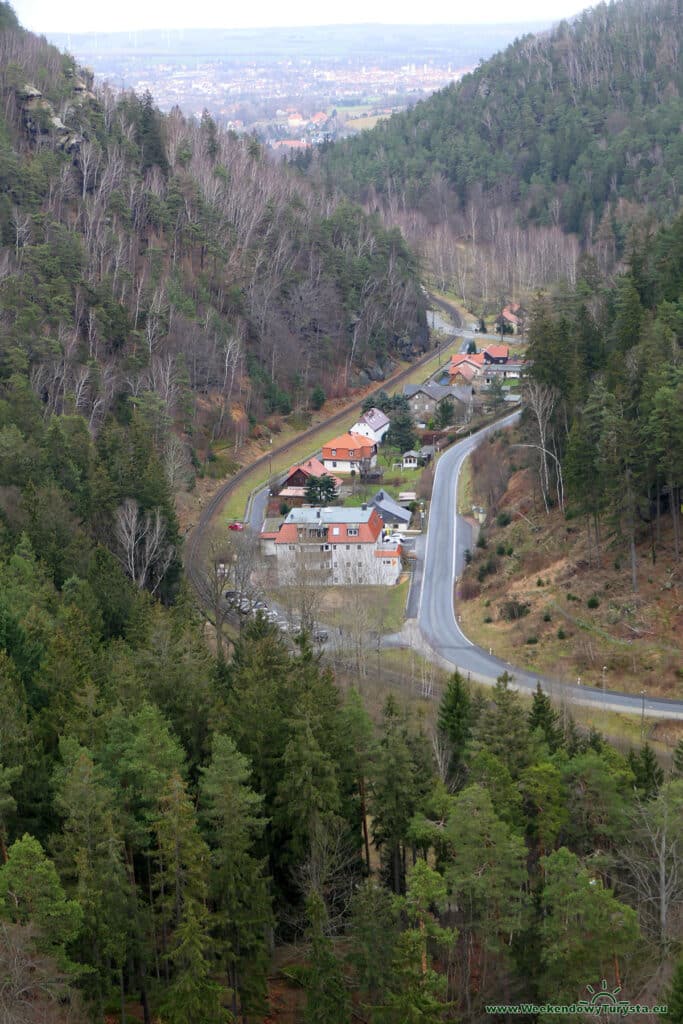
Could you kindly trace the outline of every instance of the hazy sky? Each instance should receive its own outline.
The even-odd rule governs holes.
[[[458,0],[354,0],[322,5],[318,0],[252,0],[251,4],[226,0],[105,0],[12,0],[12,4],[23,26],[38,32],[117,31],[150,28],[220,28],[369,23],[405,24],[418,23],[424,24],[507,23],[540,20],[555,20],[578,13],[590,0],[519,0],[514,5],[507,0],[485,0],[475,3]]]

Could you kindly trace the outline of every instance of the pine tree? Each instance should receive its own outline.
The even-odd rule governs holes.
[[[211,930],[212,918],[207,908],[209,851],[199,833],[195,810],[180,774],[173,773],[161,797],[154,826],[157,839],[155,887],[156,891],[160,933],[169,936],[165,957],[172,968],[172,976],[164,997],[164,1015],[170,1024],[186,1024],[190,1019],[212,1024],[228,1019],[221,1006],[221,989],[212,978]]]
[[[378,1002],[388,981],[398,932],[395,919],[393,898],[387,889],[368,878],[357,889],[352,897],[349,923],[350,943],[349,961],[353,968],[361,991],[370,1003]]]
[[[680,739],[673,751],[672,760],[672,773],[675,778],[683,778],[683,739]]]
[[[609,889],[604,888],[601,880],[584,867],[573,853],[563,847],[541,860],[544,873],[544,886],[542,896],[543,919],[540,926],[542,941],[542,960],[545,971],[542,983],[543,994],[557,1000],[574,1000],[584,988],[588,979],[604,976],[604,965],[618,962],[619,958],[632,952],[640,938],[636,911],[617,900]]]
[[[117,826],[115,796],[100,770],[95,766],[89,752],[74,740],[65,739],[59,744],[62,761],[54,774],[55,804],[63,819],[62,829],[53,841],[62,875],[75,883],[75,895],[84,915],[79,945],[80,959],[94,968],[94,973],[85,977],[86,988],[95,999],[101,1015],[104,1000],[120,987],[121,973],[125,965],[131,908],[131,896],[123,861],[123,840]]]
[[[514,779],[528,763],[530,756],[530,740],[527,719],[517,691],[511,688],[512,677],[507,673],[503,673],[498,679],[493,691],[493,702],[482,715],[476,730],[476,743],[479,748],[485,748],[498,757],[508,768]]]
[[[350,1020],[350,1003],[340,964],[335,955],[331,940],[326,932],[327,914],[324,902],[319,893],[312,891],[306,899],[306,911],[308,922],[308,937],[310,945],[309,964],[306,983],[307,1000],[304,1018],[306,1024],[347,1024]]]
[[[68,948],[76,938],[82,925],[82,911],[77,902],[67,898],[53,862],[45,854],[39,842],[32,836],[26,834],[10,846],[6,863],[0,867],[0,917],[20,925],[33,924],[37,930],[36,945],[42,951],[55,958],[61,968],[71,972],[75,970],[68,953]]]
[[[449,678],[438,710],[438,729],[447,744],[450,756],[449,765],[449,776],[454,779],[462,763],[467,744],[471,736],[473,720],[472,702],[469,688],[460,673],[456,671]]]
[[[457,933],[452,929],[441,928],[434,910],[445,903],[447,890],[445,880],[421,858],[408,872],[406,896],[398,901],[398,906],[406,915],[408,926],[399,936],[386,995],[382,1005],[375,1007],[372,1018],[380,1024],[441,1024],[448,1005],[445,1000],[447,985],[447,976],[436,971],[431,961],[431,948],[436,947],[447,951],[454,944]]]
[[[664,772],[658,763],[652,747],[647,743],[642,746],[638,752],[632,749],[628,756],[628,763],[635,777],[635,785],[645,799],[653,799],[656,795],[664,780]]]
[[[210,896],[215,910],[212,933],[215,954],[227,965],[228,980],[233,993],[232,1010],[235,1019],[265,1014],[267,1002],[266,983],[269,958],[266,943],[267,930],[272,926],[271,900],[264,871],[264,861],[255,854],[255,847],[261,842],[266,823],[262,815],[263,798],[248,786],[251,774],[248,760],[238,752],[233,741],[227,736],[214,734],[211,764],[201,770],[201,815],[205,825],[205,833],[211,852]]]
[[[563,740],[562,731],[558,724],[559,720],[559,715],[553,708],[550,698],[544,692],[539,681],[537,685],[533,698],[528,720],[529,724],[529,730],[533,733],[536,729],[540,730],[551,753],[555,752],[560,746]]]

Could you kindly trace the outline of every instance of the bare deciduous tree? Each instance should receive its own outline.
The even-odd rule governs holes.
[[[167,540],[167,526],[159,508],[141,514],[138,503],[132,499],[126,499],[116,512],[115,525],[115,535],[118,547],[118,556],[127,574],[140,589],[148,587],[153,594],[158,589],[174,557],[175,549]]]

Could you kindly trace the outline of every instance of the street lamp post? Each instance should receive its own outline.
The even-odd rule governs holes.
[[[273,440],[272,435],[269,439],[269,482],[270,484],[270,479],[272,475],[272,448]]]
[[[602,681],[603,699],[604,701],[605,687],[605,679],[607,670],[607,666],[603,664],[602,671]]]
[[[645,698],[646,692],[643,688],[641,691],[641,699],[642,703],[641,708],[641,744],[644,737],[644,730],[645,708]]]

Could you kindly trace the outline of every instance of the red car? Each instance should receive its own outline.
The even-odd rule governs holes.
[[[235,522],[230,523],[228,527],[229,530],[240,531],[244,530],[244,523],[237,521],[233,521]]]

